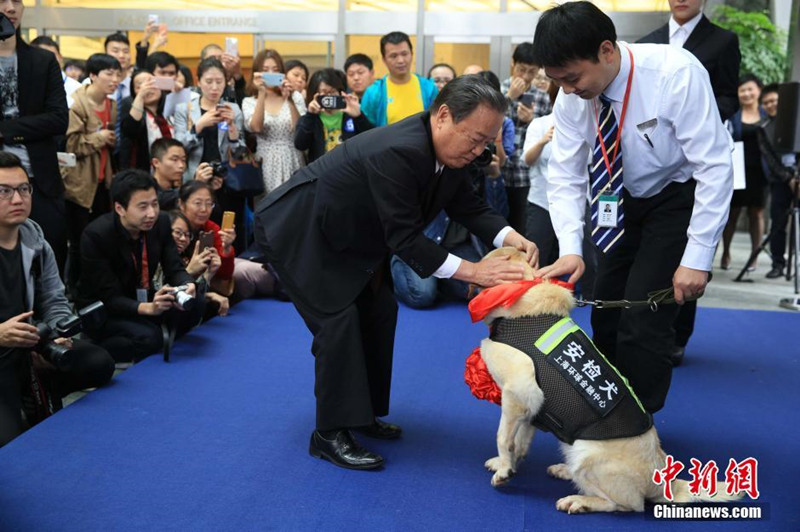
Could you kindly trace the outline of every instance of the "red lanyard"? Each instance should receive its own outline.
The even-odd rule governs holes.
[[[146,236],[143,232],[142,237],[142,253],[141,258],[142,260],[140,280],[140,288],[149,289],[150,288],[149,271],[148,253],[147,251]],[[132,258],[136,269],[139,269],[135,254],[132,251]]]
[[[612,160],[615,161],[617,156],[621,141],[621,135],[627,109],[632,83],[634,68],[634,58],[630,49],[626,47],[630,58],[630,69],[628,77],[626,91],[624,97],[622,111],[618,126],[618,129],[615,143],[615,147]],[[594,103],[596,114],[597,132],[599,141],[605,164],[607,168],[609,181],[613,178],[611,166],[603,137],[599,120],[599,112],[597,107],[596,99]]]

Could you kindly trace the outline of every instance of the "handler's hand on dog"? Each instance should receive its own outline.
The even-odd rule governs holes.
[[[573,283],[577,282],[585,271],[585,264],[581,256],[572,254],[573,255],[564,255],[551,265],[541,268],[534,273],[535,277],[542,277],[546,279],[558,277],[565,274],[570,274],[568,282]]]
[[[708,272],[689,268],[684,266],[679,266],[673,277],[673,283],[674,295],[676,303],[680,305],[684,304],[686,298],[694,296],[702,296],[708,280]]]
[[[484,259],[477,263],[473,263],[466,261],[462,261],[461,265],[454,276],[454,278],[484,287],[490,287],[507,282],[518,281],[524,279],[524,267],[520,264],[511,262],[509,256]]]
[[[505,236],[503,245],[513,247],[525,253],[526,257],[526,261],[532,268],[536,269],[538,266],[539,252],[536,244],[528,240],[516,231],[512,230]]]

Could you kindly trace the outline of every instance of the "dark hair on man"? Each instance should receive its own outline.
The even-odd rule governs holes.
[[[512,59],[515,64],[537,65],[535,58],[534,45],[530,42],[523,42],[516,47],[512,55]]]
[[[476,75],[481,77],[492,85],[492,87],[499,92],[501,91],[501,85],[500,81],[498,77],[495,73],[490,70],[485,70],[481,72],[474,75]]]
[[[304,71],[306,76],[306,80],[310,79],[309,78],[309,71],[307,66],[301,61],[296,59],[292,59],[285,62],[285,72],[287,73],[295,68],[300,68]]]
[[[366,55],[362,53],[357,53],[349,56],[346,60],[344,66],[345,73],[352,65],[357,64],[365,66],[369,71],[374,69],[373,61]]]
[[[738,88],[748,82],[754,82],[761,90],[764,85],[761,79],[753,73],[748,73],[741,76],[738,81]]]
[[[587,1],[578,1],[565,3],[547,10],[541,16],[536,26],[533,42],[533,51],[532,64],[544,67],[562,67],[574,60],[589,60],[597,64],[600,45],[605,41],[609,41],[616,47],[617,34],[614,25],[610,18],[593,4]]]
[[[55,48],[60,55],[60,46],[55,40],[48,36],[43,35],[37,37],[30,42],[30,46],[37,47],[47,46]]]
[[[395,31],[396,32],[391,32],[381,37],[380,42],[381,55],[385,57],[385,48],[386,44],[398,45],[404,42],[408,43],[409,49],[413,54],[413,46],[411,42],[410,38],[406,33]]]
[[[201,61],[206,59],[208,55],[208,53],[212,50],[216,50],[223,51],[222,47],[216,44],[212,43],[203,47],[200,53],[200,57]]]
[[[160,68],[164,68],[170,65],[174,65],[177,71],[180,67],[178,60],[172,55],[164,51],[157,51],[147,56],[145,63],[145,70],[151,73],[154,73],[156,67]]]
[[[212,69],[217,69],[223,73],[223,75],[227,75],[224,67],[219,59],[215,57],[210,57],[205,59],[200,62],[197,68],[197,76],[198,80],[203,77],[204,73]]]
[[[85,61],[80,59],[66,59],[64,65],[65,69],[72,67],[77,68],[84,71],[86,70]]]
[[[463,75],[448,83],[437,96],[431,107],[431,113],[435,114],[442,105],[447,105],[453,118],[454,123],[458,123],[465,118],[481,105],[485,105],[501,114],[505,114],[508,105],[505,96],[480,75]]]
[[[310,104],[314,97],[319,91],[320,84],[324,83],[340,92],[345,91],[347,86],[346,81],[346,75],[342,71],[332,68],[324,68],[314,73],[310,78],[307,89],[307,104]]]
[[[427,77],[431,79],[431,74],[434,69],[442,67],[446,68],[450,70],[451,70],[454,80],[457,76],[457,75],[453,67],[450,65],[446,63],[438,63],[434,65],[429,69]]]
[[[115,32],[115,33],[108,35],[105,40],[104,45],[104,50],[107,50],[108,45],[113,42],[119,42],[124,44],[130,47],[130,42],[128,38],[124,33],[120,32]]]
[[[151,158],[161,160],[172,147],[179,147],[186,153],[185,145],[176,139],[163,137],[154,141],[150,148],[150,152]]]
[[[761,91],[760,98],[758,99],[762,100],[765,95],[769,93],[779,93],[779,84],[777,83],[771,83],[764,86]]]
[[[206,182],[193,179],[195,180],[188,181],[182,184],[178,193],[180,201],[185,204],[195,193],[201,190],[208,190],[212,198],[214,198],[214,192],[210,184]]]
[[[4,151],[0,151],[0,168],[5,169],[9,169],[18,168],[22,170],[25,174],[29,180],[29,176],[19,157],[11,152]]]
[[[151,189],[158,190],[158,185],[154,178],[145,171],[137,169],[125,169],[114,175],[112,179],[110,192],[113,203],[118,203],[122,206],[127,209],[131,198],[134,193],[138,191],[146,191]]]
[[[183,74],[185,81],[184,88],[188,88],[194,86],[194,77],[192,72],[190,68],[185,65],[179,64],[179,71]]]
[[[93,74],[96,75],[105,70],[121,70],[121,66],[118,60],[112,56],[104,53],[95,53],[89,57],[86,63],[86,71],[89,75]]]

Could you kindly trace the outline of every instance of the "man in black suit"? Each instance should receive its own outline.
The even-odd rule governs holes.
[[[422,234],[424,229],[442,209],[485,242],[523,249],[532,265],[539,259],[535,245],[508,227],[508,223],[474,194],[469,172],[464,168],[496,138],[507,104],[503,96],[479,76],[463,76],[446,85],[428,112],[417,114],[395,124],[363,133],[302,169],[260,203],[256,215],[256,238],[283,281],[287,292],[315,338],[311,347],[315,358],[317,410],[316,429],[311,436],[310,454],[349,469],[374,469],[383,465],[383,458],[357,444],[349,429],[355,428],[368,436],[390,439],[400,436],[401,428],[376,419],[388,413],[397,304],[392,293],[388,261],[394,253],[422,277],[450,277],[484,286],[522,279],[522,267],[494,259],[471,263],[452,255]]]
[[[0,150],[11,152],[20,157],[33,185],[33,205],[30,217],[42,227],[46,239],[54,251],[57,263],[62,273],[66,259],[67,245],[64,198],[64,187],[58,166],[56,137],[64,135],[68,125],[68,110],[61,71],[55,56],[47,50],[31,47],[22,40],[19,30],[24,11],[23,3],[9,1],[0,3],[0,13],[11,21],[16,31],[14,35],[0,42],[0,136]]]
[[[703,65],[709,73],[711,85],[722,122],[728,119],[740,108],[737,93],[741,58],[737,35],[710,22],[702,12],[703,0],[668,0],[672,15],[669,22],[638,41],[644,43],[668,44],[682,47],[693,54]],[[671,357],[674,366],[680,365],[683,359],[685,348],[693,331],[697,305],[696,300],[684,304],[680,310],[675,322],[676,336],[676,345]]]

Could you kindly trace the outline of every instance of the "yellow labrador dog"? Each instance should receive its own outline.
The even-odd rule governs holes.
[[[627,381],[608,363],[601,368],[599,355],[585,336],[568,317],[575,304],[570,289],[543,281],[528,288],[519,297],[491,302],[478,317],[470,306],[474,321],[481,317],[491,327],[492,335],[481,343],[480,354],[502,394],[502,412],[497,435],[498,456],[486,461],[485,467],[494,473],[490,483],[496,488],[508,482],[527,453],[537,426],[553,432],[560,440],[565,462],[550,466],[547,471],[551,476],[573,482],[580,493],[562,498],[555,504],[558,510],[570,513],[628,511],[644,511],[645,501],[669,502],[663,495],[663,488],[652,481],[654,471],[665,467],[666,457],[649,414],[645,412],[635,395],[627,386]],[[720,483],[717,494],[713,499],[706,494],[691,495],[688,481],[675,479],[672,483],[673,502],[727,501],[740,497],[726,495],[724,484]],[[511,259],[527,266],[522,255],[514,248],[500,248],[488,256],[511,255]],[[567,382],[549,396],[552,386],[539,383],[554,378]],[[541,358],[535,359],[527,348],[535,346]],[[528,265],[526,279],[533,280],[533,271]]]

